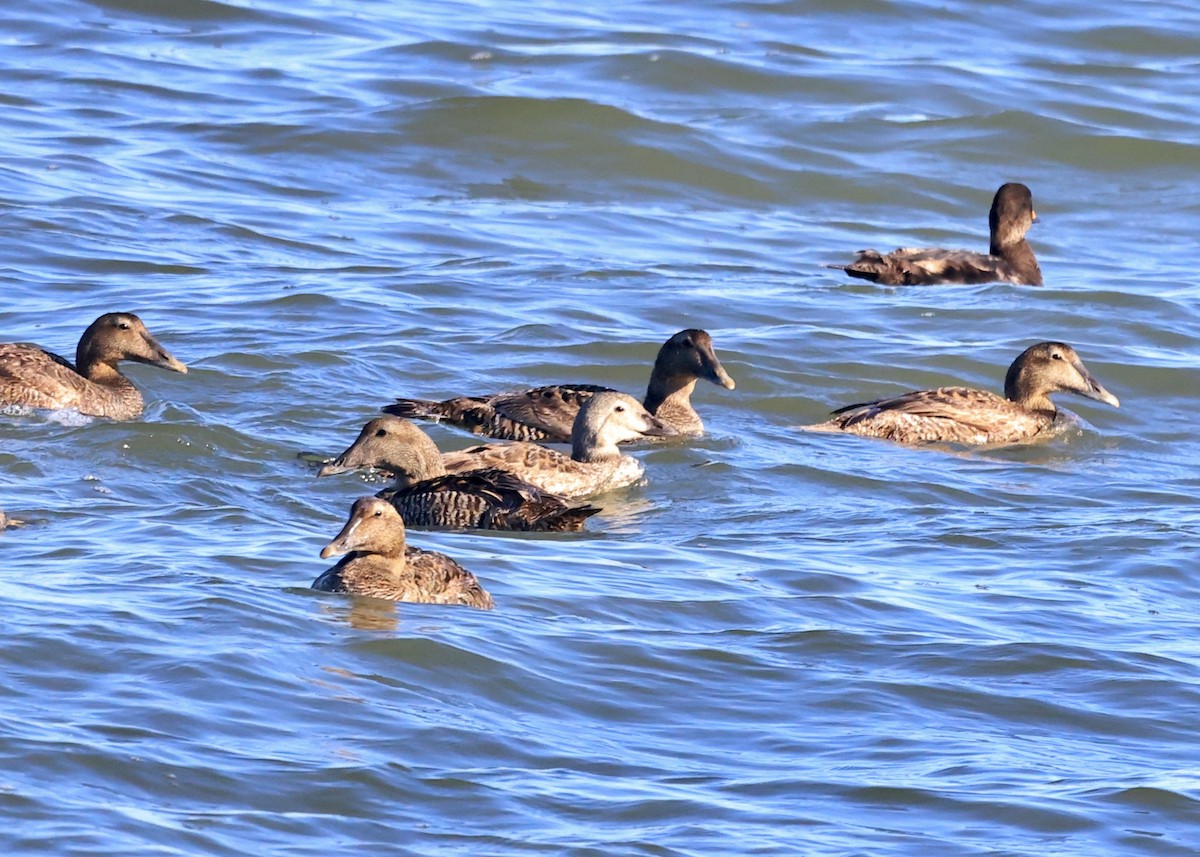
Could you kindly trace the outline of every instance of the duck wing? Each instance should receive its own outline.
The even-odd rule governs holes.
[[[0,404],[12,404],[45,409],[79,408],[83,393],[91,382],[78,373],[68,360],[34,345],[21,343],[0,344]]]
[[[1006,442],[1027,438],[1045,426],[1046,418],[993,393],[969,388],[946,387],[932,390],[919,391],[844,407],[833,412],[835,426],[844,431],[908,443],[946,441],[972,444]]]
[[[937,248],[900,248],[886,255],[872,249],[861,250],[856,260],[849,265],[832,267],[845,270],[849,275],[885,285],[924,285],[950,283],[972,284],[993,282],[1005,279],[999,271],[1004,261],[994,256],[963,250],[949,250]]]
[[[587,518],[600,510],[592,506],[571,506],[563,499],[543,491],[505,470],[491,469],[449,474],[422,481],[402,490],[386,490],[376,495],[391,501],[409,526],[533,531],[579,531]]]
[[[383,408],[383,412],[410,419],[427,419],[447,423],[477,434],[504,440],[566,442],[570,440],[574,417],[584,401],[592,395],[607,388],[594,385],[553,385],[521,391],[514,391],[482,396],[457,397],[439,402],[427,400],[402,398]]]

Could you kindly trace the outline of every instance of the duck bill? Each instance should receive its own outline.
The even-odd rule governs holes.
[[[187,375],[188,369],[186,365],[174,357],[164,348],[158,342],[154,337],[147,334],[144,338],[149,352],[146,357],[134,358],[141,362]]]
[[[353,516],[345,525],[336,537],[320,551],[320,557],[324,559],[351,552],[358,546],[358,540],[355,535],[357,528],[361,522],[359,516]]]
[[[647,414],[646,419],[646,426],[641,432],[644,436],[657,437],[670,437],[679,435],[679,431],[656,417]]]
[[[705,371],[704,378],[709,381],[731,391],[736,386],[735,382],[723,367],[715,355],[711,352],[704,354],[703,367]]]
[[[359,441],[356,441],[339,456],[321,467],[317,473],[318,478],[357,470],[369,466],[359,448]]]
[[[1077,368],[1085,383],[1083,387],[1075,391],[1082,396],[1103,402],[1116,408],[1120,407],[1119,399],[1111,393],[1081,364],[1077,364]]]

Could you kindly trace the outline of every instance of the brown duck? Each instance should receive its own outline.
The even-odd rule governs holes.
[[[51,352],[31,344],[0,344],[0,405],[14,405],[45,409],[72,409],[87,415],[126,420],[138,417],[143,411],[143,398],[132,382],[119,371],[118,362],[128,360],[186,373],[187,367],[168,353],[149,332],[141,320],[133,313],[109,313],[98,318],[86,330],[79,341],[74,364]]]
[[[950,442],[965,444],[1008,444],[1029,440],[1054,424],[1058,412],[1048,395],[1057,392],[1070,392],[1118,407],[1120,402],[1088,371],[1072,347],[1061,342],[1043,342],[1027,348],[1011,365],[1005,378],[1005,397],[972,388],[948,387],[915,392],[839,408],[829,422],[804,427],[816,431],[837,431],[907,443]]]
[[[387,470],[395,475],[395,485],[377,495],[390,501],[410,526],[531,531],[580,531],[587,518],[601,510],[593,506],[571,506],[561,498],[541,490],[505,470],[495,469],[448,475],[441,453],[426,433],[409,421],[389,415],[371,420],[364,426],[355,442],[336,459],[319,470],[318,477],[369,467]]]
[[[569,457],[553,449],[526,442],[482,445],[443,455],[444,466],[451,474],[493,468],[506,470],[541,489],[568,499],[579,499],[629,485],[643,477],[644,468],[640,461],[621,452],[617,444],[646,437],[671,436],[677,431],[648,412],[644,406],[631,396],[613,391],[600,391],[586,400],[576,416],[572,432],[572,453]]]
[[[566,442],[570,441],[575,418],[583,402],[596,393],[611,389],[600,385],[563,384],[482,396],[455,398],[440,402],[402,398],[382,409],[387,413],[408,418],[438,420],[485,436],[508,440]],[[722,366],[716,355],[710,334],[703,330],[687,329],[672,336],[658,351],[643,404],[650,413],[675,429],[677,434],[695,436],[703,433],[703,422],[691,404],[691,396],[698,380],[703,379],[728,389],[734,389],[735,383]]]
[[[398,511],[387,501],[373,497],[358,498],[352,506],[349,518],[339,534],[321,552],[322,559],[347,553],[341,561],[318,577],[312,585],[313,589],[400,601],[426,603],[463,605],[484,609],[493,609],[493,600],[474,576],[445,554],[406,547],[404,522]]]
[[[947,283],[973,284],[1002,281],[1017,284],[1039,286],[1043,284],[1042,274],[1032,250],[1024,236],[1037,218],[1029,188],[1021,183],[1006,183],[996,192],[989,215],[990,247],[988,254],[967,251],[932,248],[901,248],[884,255],[873,249],[861,250],[856,260],[848,265],[831,265],[827,267],[844,270],[852,276],[887,285],[921,285]]]

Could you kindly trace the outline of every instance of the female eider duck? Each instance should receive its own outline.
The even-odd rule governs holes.
[[[629,395],[612,391],[600,391],[586,400],[576,416],[572,431],[572,453],[570,457],[549,448],[526,442],[482,445],[442,455],[447,472],[456,473],[493,468],[506,470],[543,490],[567,499],[579,499],[629,485],[642,477],[645,468],[638,460],[621,452],[617,444],[649,436],[673,436],[676,430],[648,412],[638,401]]]
[[[1043,342],[1027,348],[1011,365],[1005,378],[1005,396],[971,388],[949,387],[915,392],[839,408],[829,422],[803,427],[814,431],[837,431],[907,443],[946,442],[965,444],[1008,444],[1029,440],[1054,424],[1058,412],[1048,395],[1057,392],[1070,392],[1118,407],[1120,403],[1086,368],[1072,347],[1060,342]]]
[[[348,554],[314,581],[312,589],[409,602],[462,605],[492,610],[493,600],[474,576],[445,554],[406,547],[404,522],[400,514],[390,503],[376,497],[364,497],[355,501],[351,508],[349,519],[337,536],[319,553],[322,558]]]
[[[967,251],[932,248],[901,248],[884,255],[873,249],[861,250],[856,260],[848,265],[831,265],[827,267],[844,270],[851,276],[886,285],[920,285],[949,283],[972,284],[1002,281],[1015,284],[1041,286],[1044,280],[1032,249],[1024,237],[1037,218],[1029,188],[1021,183],[1005,183],[996,192],[989,215],[990,247],[988,254]]]
[[[355,442],[333,461],[319,469],[318,477],[369,467],[390,471],[396,476],[393,487],[376,495],[394,504],[409,526],[558,532],[582,530],[585,519],[601,510],[592,506],[575,506],[522,480],[512,473],[495,469],[448,475],[441,453],[426,433],[409,421],[395,417],[385,416],[371,420],[364,426]]]
[[[133,383],[120,372],[117,363],[128,360],[157,366],[181,373],[187,373],[187,367],[167,352],[156,340],[137,316],[131,313],[110,313],[97,318],[86,330],[78,343],[75,365],[56,354],[31,344],[0,344],[0,406],[13,405],[44,409],[73,409],[86,415],[126,420],[138,417],[143,411],[143,398]]]
[[[564,384],[483,396],[455,398],[440,402],[412,399],[400,399],[382,410],[401,417],[442,421],[477,434],[506,440],[570,442],[575,418],[582,404],[593,395],[611,389],[600,385]],[[735,383],[717,359],[710,334],[703,330],[689,329],[675,334],[659,350],[644,399],[644,407],[653,415],[676,430],[676,434],[695,436],[703,434],[703,423],[691,404],[691,395],[698,380],[703,379],[728,389],[734,389]]]

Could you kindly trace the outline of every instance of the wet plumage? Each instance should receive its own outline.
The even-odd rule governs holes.
[[[0,344],[0,405],[14,405],[45,409],[72,409],[87,415],[123,420],[136,418],[143,411],[143,399],[136,387],[117,368],[120,361],[130,360],[186,374],[187,367],[168,353],[149,332],[139,318],[131,313],[109,313],[98,318],[85,331],[78,344],[74,364],[51,352],[30,344]]]
[[[598,392],[609,391],[608,387],[580,384],[563,384],[475,397],[459,397],[440,402],[402,398],[382,410],[401,417],[442,421],[481,435],[508,440],[566,442],[570,440],[575,417],[583,403]],[[703,423],[690,402],[697,380],[703,379],[731,390],[736,384],[721,365],[713,347],[711,336],[704,330],[688,329],[675,334],[659,350],[643,403],[648,411],[683,435],[703,434]]]
[[[990,248],[987,254],[963,250],[949,250],[937,248],[901,248],[885,255],[871,249],[859,251],[858,259],[848,265],[831,265],[827,267],[845,270],[851,276],[887,285],[920,285],[946,283],[974,284],[1000,281],[1028,285],[1043,285],[1043,278],[1034,254],[1024,236],[1037,218],[1029,188],[1021,183],[1008,183],[998,188],[989,214]]]
[[[572,431],[572,453],[569,457],[553,449],[526,442],[482,445],[442,456],[448,472],[459,473],[480,469],[497,468],[508,471],[544,490],[569,499],[583,498],[631,484],[642,477],[645,469],[638,460],[621,452],[617,444],[647,436],[670,436],[676,431],[651,414],[634,397],[611,391],[603,391],[593,395],[578,412]]]
[[[335,460],[320,469],[318,477],[365,467],[376,467],[395,473],[395,485],[377,495],[387,499],[399,510],[409,526],[536,531],[579,531],[588,517],[600,510],[592,506],[572,506],[561,498],[537,488],[505,470],[493,469],[448,475],[439,449],[420,428],[405,420],[388,415],[368,421],[353,444]]]
[[[1043,342],[1026,349],[1011,365],[1005,378],[1005,397],[972,388],[948,387],[914,392],[840,408],[832,420],[805,428],[818,431],[838,431],[908,443],[951,442],[966,444],[1000,444],[1027,441],[1054,424],[1058,412],[1048,395],[1057,392],[1070,392],[1118,407],[1120,403],[1086,368],[1072,347],[1060,342]]]
[[[462,605],[492,610],[493,600],[473,575],[447,555],[407,547],[403,518],[390,503],[376,497],[363,497],[352,505],[349,518],[339,534],[321,552],[322,559],[346,553],[344,558],[317,578],[312,585],[312,589],[409,602]]]

